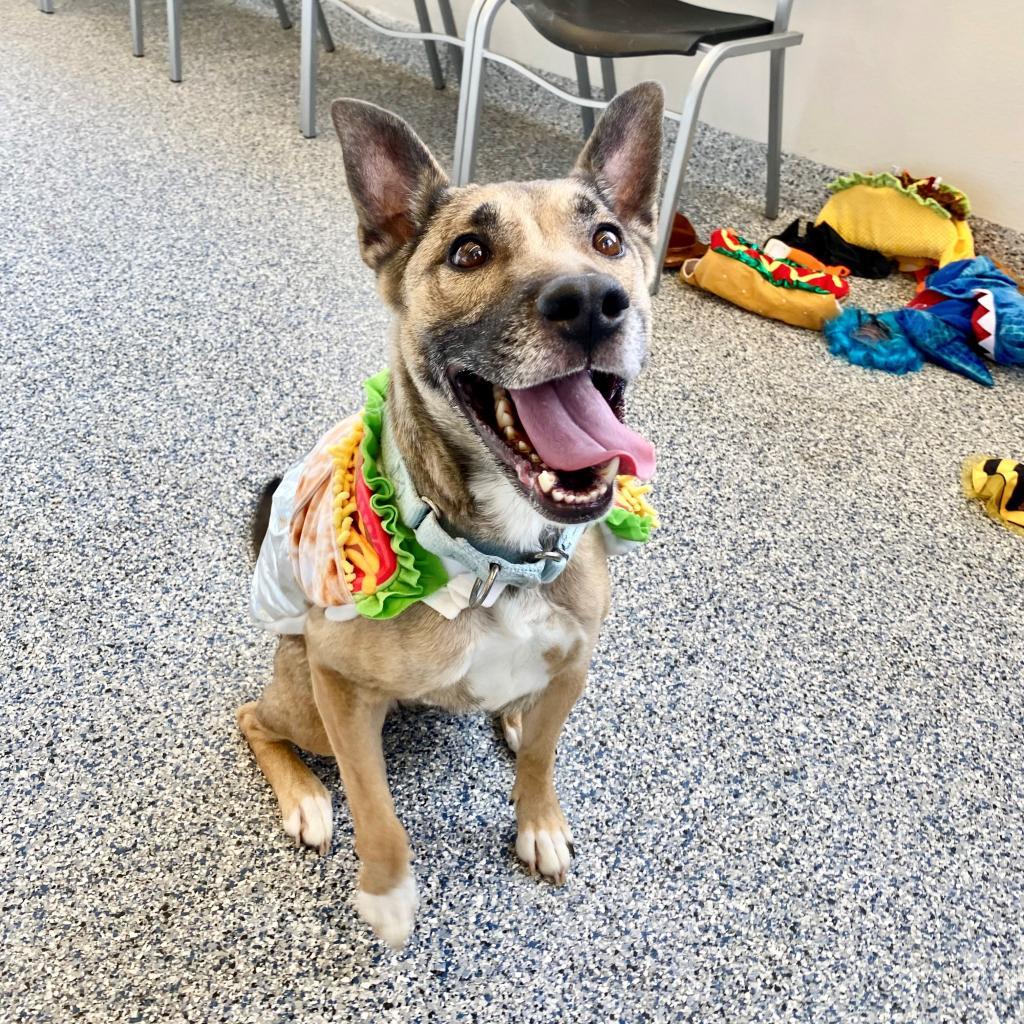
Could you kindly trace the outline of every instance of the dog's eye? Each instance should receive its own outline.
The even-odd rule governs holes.
[[[603,255],[612,258],[622,255],[624,251],[624,244],[619,234],[613,229],[609,227],[601,227],[594,234],[592,241],[594,249]]]
[[[483,265],[490,257],[490,252],[478,238],[471,236],[464,236],[455,240],[452,244],[449,251],[448,260],[451,265],[460,269],[474,269]]]

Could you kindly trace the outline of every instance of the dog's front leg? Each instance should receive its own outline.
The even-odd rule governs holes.
[[[564,883],[570,864],[573,838],[562,811],[554,785],[554,770],[557,742],[566,718],[585,687],[587,664],[567,667],[554,676],[538,698],[523,715],[521,736],[516,765],[516,778],[512,794],[516,807],[518,830],[516,846],[517,855],[529,868],[559,884]]]
[[[337,760],[354,825],[356,851],[361,863],[355,907],[380,938],[396,949],[403,946],[412,928],[418,904],[415,882],[409,867],[410,852],[407,834],[397,818],[388,784],[382,746],[382,728],[391,702],[388,698],[356,686],[332,670],[310,664],[314,698],[333,751]]]

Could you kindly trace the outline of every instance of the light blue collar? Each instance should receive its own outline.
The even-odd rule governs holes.
[[[523,554],[492,544],[452,535],[443,526],[437,509],[429,499],[418,494],[400,452],[392,444],[385,416],[381,434],[381,457],[385,471],[394,486],[399,511],[404,522],[414,532],[417,542],[438,557],[454,559],[480,581],[474,585],[471,606],[482,604],[495,582],[522,588],[532,588],[553,582],[564,570],[588,524],[575,525],[564,528],[551,548],[541,552]]]

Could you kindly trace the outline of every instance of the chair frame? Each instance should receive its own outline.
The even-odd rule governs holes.
[[[182,24],[181,0],[166,0],[168,35],[169,78],[173,83],[182,82],[181,35]],[[132,55],[138,57],[144,57],[144,39],[141,0],[128,0],[130,29],[132,40]],[[321,6],[317,2],[316,15],[319,33],[325,49],[331,53],[336,48]],[[273,0],[278,19],[282,29],[289,30],[293,25],[283,0]],[[54,14],[53,0],[38,0],[38,7],[41,13]]]
[[[787,29],[793,0],[777,0],[772,33],[715,44],[702,44],[696,49],[703,55],[686,92],[679,114],[666,109],[666,116],[678,122],[679,128],[661,201],[656,258],[657,273],[651,290],[656,294],[691,151],[702,98],[713,71],[726,59],[761,52],[770,52],[770,71],[767,162],[766,215],[770,220],[778,216],[781,162],[781,139],[785,50],[802,42],[803,34]],[[476,0],[468,21],[465,40],[465,54],[454,157],[453,182],[457,185],[467,184],[473,177],[483,89],[484,58],[506,65],[562,99],[590,111],[583,124],[588,134],[593,122],[593,111],[604,109],[614,94],[614,72],[609,76],[610,59],[602,58],[606,95],[604,102],[590,98],[588,59],[575,55],[580,95],[567,93],[517,62],[487,49],[495,16],[506,0]]]
[[[414,0],[420,31],[409,31],[388,28],[372,19],[342,0],[325,0],[333,7],[342,11],[358,22],[378,33],[389,37],[424,42],[434,88],[443,90],[445,83],[436,45],[439,41],[448,45],[457,75],[462,76],[464,40],[458,37],[450,0],[438,0],[438,6],[445,33],[437,33],[433,31],[425,0]],[[301,0],[299,127],[306,139],[317,136],[316,117],[317,53],[313,28],[316,11],[322,12],[318,0]]]
[[[144,56],[143,31],[141,0],[129,0],[129,17],[132,40],[132,50],[133,56],[140,57]],[[53,0],[38,0],[38,8],[43,14],[54,14]]]
[[[168,33],[169,75],[171,81],[179,84],[182,80],[181,36],[182,24],[181,6],[183,0],[166,0]],[[133,54],[142,57],[141,11],[140,4],[142,0],[129,0],[133,39]],[[321,5],[317,1],[315,10],[317,29],[324,48],[328,52],[334,52],[335,45]],[[281,28],[287,30],[292,28],[292,22],[283,0],[273,0],[275,9]]]

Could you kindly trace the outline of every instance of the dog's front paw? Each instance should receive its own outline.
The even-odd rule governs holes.
[[[516,853],[533,874],[539,874],[556,884],[564,884],[574,851],[572,833],[561,814],[552,813],[537,819],[520,821],[516,845]]]
[[[370,925],[378,937],[394,949],[401,949],[405,944],[412,929],[419,903],[414,877],[410,872],[399,884],[383,894],[373,894],[358,888],[354,901],[357,912],[364,921]]]

